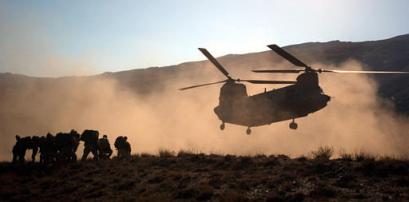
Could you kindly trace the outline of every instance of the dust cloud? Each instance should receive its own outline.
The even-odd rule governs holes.
[[[320,81],[324,92],[332,97],[327,107],[322,110],[303,118],[297,119],[299,126],[298,130],[289,130],[287,121],[253,128],[250,136],[245,134],[245,127],[228,124],[223,132],[219,130],[220,122],[212,110],[218,103],[219,86],[210,86],[187,91],[177,91],[178,88],[208,81],[215,81],[223,79],[217,70],[209,72],[213,67],[208,63],[204,63],[203,71],[181,75],[166,84],[165,89],[146,95],[139,95],[130,88],[124,88],[120,82],[114,78],[100,76],[34,80],[4,92],[0,109],[0,120],[2,124],[0,131],[2,142],[0,153],[0,160],[10,160],[15,135],[44,135],[48,132],[68,131],[73,128],[81,132],[85,129],[98,129],[101,134],[108,134],[111,144],[118,135],[126,135],[132,145],[132,153],[150,152],[155,153],[162,149],[177,151],[186,150],[209,153],[250,155],[259,154],[286,154],[291,156],[306,155],[320,146],[329,145],[334,147],[336,152],[340,150],[353,153],[361,151],[378,155],[389,155],[397,157],[406,157],[409,151],[407,147],[409,123],[407,119],[394,113],[392,106],[376,95],[377,85],[372,79],[364,75],[320,74]],[[264,91],[264,86],[269,90],[281,86],[271,86],[247,85],[249,94],[255,94]],[[361,69],[361,65],[354,61],[349,61],[336,68]],[[258,75],[258,78],[280,78],[295,79],[295,75]],[[234,74],[247,75],[248,71],[240,70]]]

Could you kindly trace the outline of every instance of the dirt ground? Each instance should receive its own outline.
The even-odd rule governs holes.
[[[323,159],[313,159],[302,157],[291,159],[283,155],[267,156],[261,155],[252,157],[194,154],[181,152],[177,155],[167,152],[162,152],[159,156],[155,156],[146,154],[133,156],[131,160],[120,160],[116,159],[108,160],[79,162],[60,165],[43,166],[38,164],[27,163],[23,165],[7,163],[0,163],[0,201],[70,201],[74,200],[107,201],[329,201],[363,201],[382,201],[386,200],[395,201],[409,201],[409,161],[397,160],[385,158],[377,159],[362,156],[355,158],[347,157],[333,160]]]

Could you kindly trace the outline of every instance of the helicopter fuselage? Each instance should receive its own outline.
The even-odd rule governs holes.
[[[257,73],[292,73],[299,74],[296,81],[274,80],[252,80],[232,78],[227,70],[204,48],[198,48],[207,58],[227,79],[219,81],[201,84],[182,88],[179,90],[184,90],[217,84],[224,83],[220,90],[219,105],[214,108],[214,112],[223,123],[219,126],[222,131],[225,127],[225,123],[230,123],[249,127],[246,130],[247,135],[251,133],[250,127],[270,124],[276,122],[293,119],[289,125],[290,129],[297,129],[297,123],[294,122],[296,118],[303,117],[320,110],[324,108],[330,100],[330,97],[324,93],[319,85],[318,73],[343,73],[366,74],[409,74],[409,72],[399,71],[367,71],[316,69],[309,66],[286,51],[275,44],[268,45],[269,48],[295,66],[304,68],[302,69],[281,69],[259,70],[251,70]],[[254,95],[248,97],[246,87],[243,82],[255,84],[292,84],[288,86]]]
[[[224,123],[230,123],[250,127],[265,125],[281,121],[289,120],[306,116],[310,113],[315,112],[325,107],[330,99],[330,96],[324,94],[318,84],[315,73],[305,73],[298,76],[296,84],[265,92],[250,96],[247,95],[246,87],[244,84],[232,82],[228,82],[222,86],[219,98],[219,105],[213,109],[220,120]]]

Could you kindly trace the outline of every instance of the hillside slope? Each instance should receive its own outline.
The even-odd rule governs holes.
[[[383,200],[402,201],[409,200],[409,162],[389,159],[375,160],[366,156],[361,156],[354,160],[349,159],[323,160],[311,160],[304,157],[293,159],[283,156],[268,156],[242,157],[180,153],[177,157],[164,152],[161,156],[153,156],[147,155],[135,156],[129,161],[110,160],[94,162],[90,161],[46,168],[38,165],[14,165],[7,163],[0,163],[0,180],[3,184],[0,188],[0,200],[27,201],[83,200],[90,201],[221,201],[309,201],[326,200],[347,201],[351,200],[378,201]]]
[[[409,34],[378,41],[354,42],[331,41],[329,42],[312,42],[288,46],[284,48],[308,64],[320,63],[325,65],[338,65],[348,60],[352,59],[361,62],[366,70],[387,70],[391,71],[396,70],[409,71]],[[58,83],[64,82],[68,83],[74,79],[112,78],[120,82],[123,87],[132,89],[135,93],[142,94],[147,94],[156,93],[168,85],[175,83],[180,79],[187,78],[202,80],[215,72],[218,73],[216,69],[209,69],[208,61],[198,61],[163,67],[154,67],[143,69],[138,69],[116,72],[109,72],[98,75],[87,77],[38,78],[35,78],[7,73],[0,73],[0,88],[2,92],[13,91],[18,91],[18,87],[22,87],[35,84],[43,88]],[[263,52],[234,55],[227,55],[219,58],[222,64],[233,74],[245,69],[246,75],[257,76],[247,70],[261,68],[274,68],[278,66],[291,67],[293,66],[271,51],[265,51]],[[404,76],[376,76],[375,79],[380,82],[380,91],[382,96],[389,97],[394,97],[399,110],[403,112],[409,112],[409,108],[405,108],[409,105],[409,91],[406,87],[409,83],[409,79]],[[7,93],[2,93],[2,97],[7,96]]]

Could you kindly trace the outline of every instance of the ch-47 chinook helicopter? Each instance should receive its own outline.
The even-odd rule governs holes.
[[[295,81],[269,80],[245,80],[232,78],[223,66],[204,48],[198,48],[218,70],[225,75],[226,79],[221,81],[191,86],[179,89],[183,90],[216,84],[224,83],[220,90],[219,101],[219,105],[214,108],[214,111],[221,121],[220,129],[224,131],[225,123],[241,125],[247,127],[246,134],[251,134],[251,127],[261,126],[281,121],[292,120],[289,125],[289,129],[297,129],[298,125],[295,121],[296,118],[304,117],[319,110],[324,108],[330,100],[330,96],[324,94],[319,84],[318,73],[346,73],[369,74],[408,74],[409,72],[393,71],[357,71],[339,70],[315,69],[307,65],[276,45],[269,45],[268,47],[287,60],[294,65],[305,69],[271,70],[253,70],[253,72],[260,73],[293,73],[300,74]],[[246,82],[254,84],[292,84],[284,87],[250,96],[247,95],[246,86],[241,82]]]

